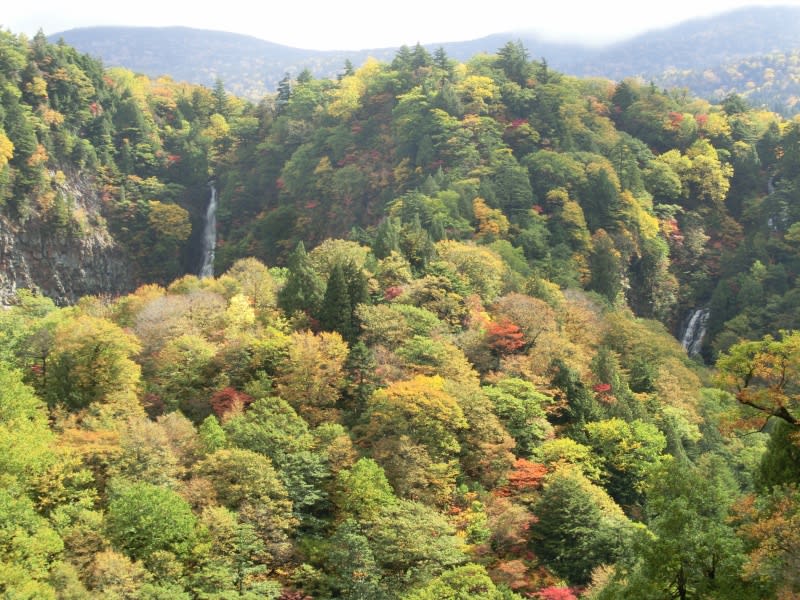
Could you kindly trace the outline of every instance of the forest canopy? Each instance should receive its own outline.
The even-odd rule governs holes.
[[[0,36],[0,224],[21,239],[36,229],[61,245],[102,237],[112,240],[130,266],[130,289],[52,300],[33,285],[14,290],[0,316],[0,588],[10,598],[371,598],[790,598],[800,593],[795,567],[798,555],[798,292],[800,124],[731,97],[719,105],[632,81],[581,80],[558,74],[514,42],[462,64],[419,47],[400,49],[392,62],[344,68],[338,81],[286,77],[276,95],[253,105],[225,92],[107,68],[70,48],[3,32]],[[219,195],[215,276],[194,276],[210,182]],[[706,331],[693,357],[675,339],[702,310]]]

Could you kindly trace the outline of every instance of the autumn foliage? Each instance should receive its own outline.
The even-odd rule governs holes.
[[[213,413],[220,419],[224,419],[228,413],[235,412],[240,412],[247,408],[254,400],[252,397],[231,387],[227,387],[215,393],[211,398],[210,402]]]
[[[458,65],[443,52],[403,47],[390,62],[346,65],[338,81],[286,76],[275,96],[255,105],[213,89],[106,68],[65,46],[0,31],[0,263],[0,590],[10,598],[333,598],[374,600],[699,598],[786,599],[800,595],[798,424],[800,417],[800,293],[800,124],[732,98],[717,104],[630,81],[579,80],[553,71],[516,42]],[[192,276],[211,178],[219,199],[215,276]],[[30,291],[5,237],[34,246],[27,262],[58,271]],[[707,316],[700,354],[690,357],[675,338],[687,314]],[[119,287],[70,288],[72,264],[86,282],[119,275]]]
[[[493,322],[488,325],[486,335],[488,344],[491,349],[501,355],[507,355],[517,352],[525,346],[524,336],[519,327],[508,319],[503,319],[498,322]]]

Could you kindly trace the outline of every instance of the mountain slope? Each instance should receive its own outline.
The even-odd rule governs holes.
[[[799,333],[739,342],[800,327],[800,124],[730,101],[719,107],[629,80],[619,85],[562,75],[538,61],[526,61],[521,43],[460,66],[417,47],[386,63],[371,62],[338,81],[302,77],[282,89],[278,101],[252,105],[213,90],[107,69],[69,47],[0,32],[0,273],[5,272],[4,219],[16,225],[17,239],[38,247],[46,238],[81,243],[109,232],[144,285],[127,295],[105,288],[62,309],[31,293],[14,294],[0,315],[0,581],[8,598],[372,598],[376,600],[575,598],[591,583],[596,600],[661,596],[777,600],[797,591],[798,520]],[[690,308],[707,320],[706,354],[720,352],[720,390],[661,324]],[[186,275],[198,213],[205,210],[210,180],[218,213],[216,277]],[[33,258],[58,263],[56,253],[34,252]]]
[[[530,33],[500,33],[475,40],[427,45],[429,51],[440,46],[454,59],[464,61],[479,53],[493,53],[508,41],[520,39],[532,57],[543,58],[555,69],[575,76],[596,76],[618,80],[635,76],[659,85],[686,86],[694,93],[714,97],[699,80],[705,70],[723,71],[734,61],[778,52],[788,54],[800,48],[800,7],[755,7],[738,10],[714,17],[692,20],[667,29],[649,32],[626,41],[600,48],[548,42]],[[321,51],[293,48],[238,34],[176,27],[163,28],[129,27],[90,27],[53,34],[52,39],[61,38],[81,51],[99,57],[109,66],[123,66],[150,76],[170,75],[174,78],[211,86],[217,77],[223,80],[228,91],[254,100],[276,90],[284,74],[296,75],[306,67],[317,78],[334,78],[343,72],[346,60],[358,66],[369,56],[388,61],[397,53],[395,48],[366,49],[361,51]],[[724,92],[748,93],[754,88],[764,88],[761,76],[755,80],[740,78],[724,87]],[[790,92],[773,89],[765,97],[754,97],[772,106],[792,105]]]
[[[152,77],[168,74],[175,79],[210,86],[219,78],[223,80],[228,90],[238,96],[257,99],[277,89],[278,84],[287,72],[294,75],[308,67],[316,77],[333,77],[342,70],[346,59],[360,65],[370,55],[380,59],[390,58],[394,49],[348,52],[303,50],[273,43],[245,35],[180,27],[151,28],[147,27],[90,27],[66,31],[50,36],[54,40],[60,39],[82,51],[99,58],[108,66],[122,66]]]
[[[698,69],[741,58],[800,47],[800,7],[751,7],[708,18],[691,20],[670,28],[646,33],[627,41],[610,46],[586,58],[579,58],[567,65],[553,65],[576,75],[599,75],[616,79],[632,76],[654,77],[670,69]]]

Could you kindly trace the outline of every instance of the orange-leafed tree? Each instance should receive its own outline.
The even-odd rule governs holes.
[[[486,336],[489,347],[496,353],[503,356],[517,352],[523,349],[526,344],[523,334],[519,327],[507,318],[504,318],[499,321],[490,323],[488,327]]]
[[[243,392],[241,392],[231,387],[227,387],[213,394],[210,401],[212,412],[221,419],[224,419],[227,414],[231,412],[241,411],[254,401],[253,397]]]
[[[800,494],[796,486],[776,486],[768,496],[758,499],[751,495],[742,500],[737,506],[736,511],[740,521],[739,533],[746,541],[748,553],[743,569],[743,575],[746,580],[761,582],[776,592],[778,598],[796,598],[800,590]]]
[[[545,477],[549,472],[545,465],[521,458],[519,458],[514,462],[514,467],[507,475],[508,483],[504,490],[514,495],[519,495],[529,493],[541,489]]]

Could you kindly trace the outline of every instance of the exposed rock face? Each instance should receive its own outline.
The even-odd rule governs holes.
[[[58,304],[70,304],[83,295],[122,294],[132,289],[132,280],[124,255],[109,233],[100,214],[100,202],[96,192],[85,178],[73,174],[61,188],[72,206],[72,218],[81,220],[82,227],[56,228],[34,215],[22,224],[15,223],[0,214],[0,304],[8,304],[18,288],[35,289],[54,300]]]

